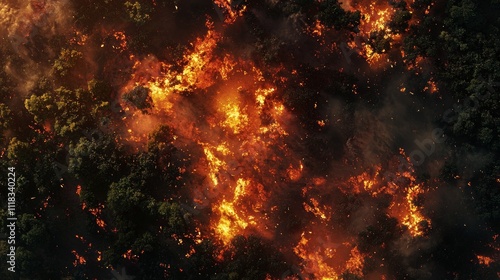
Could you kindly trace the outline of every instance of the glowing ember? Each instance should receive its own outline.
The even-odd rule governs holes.
[[[476,256],[480,264],[486,266],[491,266],[489,265],[495,261],[491,258],[486,256],[482,256],[478,255],[479,256]]]
[[[348,1],[341,6],[348,11],[355,11],[359,10],[361,13],[361,19],[359,27],[359,32],[353,41],[349,42],[350,48],[359,50],[359,54],[364,57],[370,65],[380,65],[387,56],[384,55],[389,49],[381,49],[375,50],[369,41],[373,39],[380,41],[385,41],[390,44],[400,38],[393,34],[389,26],[391,20],[396,11],[388,2],[362,2]]]
[[[74,260],[73,264],[76,268],[77,265],[85,265],[87,262],[85,258],[77,253],[75,250],[70,251],[72,252],[75,257],[75,262]]]
[[[335,270],[327,264],[325,258],[320,251],[312,252],[308,251],[308,246],[309,240],[305,237],[305,233],[302,233],[301,238],[298,244],[294,249],[295,253],[304,260],[304,270],[308,273],[314,275],[315,278],[326,280],[333,280],[339,278]]]
[[[466,64],[477,57],[494,55],[495,45],[475,54],[473,48],[491,40],[494,27],[469,38],[468,17],[486,16],[481,5],[435,5],[442,14],[431,18],[433,3],[422,1],[264,1],[216,0],[206,3],[187,1],[134,1],[125,4],[110,0],[91,7],[66,1],[49,0],[0,5],[0,21],[6,28],[1,53],[4,64],[0,72],[0,92],[5,93],[0,102],[2,148],[0,156],[20,171],[18,198],[24,200],[20,240],[32,242],[30,237],[47,232],[69,235],[69,242],[24,247],[27,256],[38,256],[41,249],[52,248],[71,257],[49,272],[64,277],[92,278],[120,264],[148,279],[226,278],[243,279],[366,279],[418,278],[435,268],[434,278],[467,277],[463,272],[497,273],[498,235],[491,238],[496,228],[490,224],[495,212],[487,199],[496,193],[483,191],[500,183],[499,175],[486,173],[494,154],[474,164],[480,154],[472,152],[480,142],[494,142],[494,116],[485,111],[468,114],[453,108],[458,124],[439,122],[431,108],[444,108],[465,96],[482,97],[470,91],[489,88],[486,83],[499,76],[472,77],[455,83],[459,71],[488,75],[487,66],[462,65],[456,55],[467,54]],[[414,141],[414,137],[425,134],[438,121],[450,138],[473,131],[480,132],[475,145],[464,145],[470,152],[443,143]],[[456,238],[480,236],[470,242],[482,247],[462,246],[451,236],[462,223],[464,232]],[[436,249],[467,257],[454,263],[438,264],[443,255],[434,253]],[[431,158],[421,167],[413,164],[417,149],[408,157],[402,147],[415,147],[421,148],[420,158]],[[52,170],[55,160],[66,160],[63,170]],[[444,98],[448,87],[465,89]],[[457,216],[461,206],[475,211]],[[460,162],[460,155],[470,155],[471,163]],[[474,121],[486,121],[487,127],[474,126]],[[481,108],[490,108],[492,102],[481,102]],[[53,229],[65,223],[68,229]],[[463,263],[474,267],[460,270]],[[59,17],[68,19],[65,27]],[[431,115],[409,114],[417,111]]]
[[[424,87],[424,91],[428,91],[430,93],[435,93],[439,90],[435,81],[432,78],[428,80],[427,84],[428,85]]]
[[[234,188],[233,197],[230,201],[223,199],[219,205],[214,206],[214,211],[218,212],[220,217],[215,226],[215,232],[225,244],[228,244],[234,236],[244,233],[246,228],[250,226],[256,226],[258,221],[260,223],[263,217],[257,216],[263,207],[262,202],[267,199],[267,194],[263,189],[262,185],[255,186],[248,180],[242,179],[238,179]]]
[[[214,2],[218,7],[222,9],[222,13],[224,14],[225,18],[224,23],[229,24],[234,23],[239,16],[242,16],[246,9],[246,5],[239,8],[233,7],[235,1],[231,0],[214,0]]]
[[[347,263],[346,266],[346,270],[353,274],[354,274],[359,277],[360,277],[364,276],[362,271],[364,266],[364,259],[357,247],[355,247],[351,250],[350,254],[350,258]]]
[[[419,236],[423,234],[422,230],[419,226],[421,222],[425,220],[423,216],[421,215],[419,211],[421,207],[418,207],[414,202],[418,195],[423,193],[423,192],[419,185],[413,185],[408,188],[406,197],[409,210],[409,212],[404,218],[402,223],[408,227],[410,231],[413,236]]]
[[[321,22],[322,21],[316,20],[314,25],[310,30],[311,34],[315,35],[316,36],[321,37],[324,32],[326,28]]]
[[[229,127],[236,134],[240,133],[244,129],[246,125],[248,125],[249,120],[248,119],[248,115],[244,113],[244,109],[242,109],[236,104],[225,104],[222,109],[225,115],[225,119],[222,124],[223,127]]]

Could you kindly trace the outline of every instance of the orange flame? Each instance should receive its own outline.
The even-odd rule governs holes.
[[[214,0],[214,3],[219,7],[223,9],[223,13],[225,14],[225,18],[224,23],[229,24],[234,23],[238,17],[242,16],[243,14],[246,10],[246,6],[242,6],[239,10],[235,10],[233,7],[233,1],[231,0]]]

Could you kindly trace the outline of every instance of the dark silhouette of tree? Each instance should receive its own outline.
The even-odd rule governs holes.
[[[138,86],[134,88],[134,89],[127,93],[123,95],[123,99],[135,106],[137,108],[144,112],[148,111],[147,110],[152,108],[152,100],[150,94],[150,90],[147,88],[142,86]]]
[[[236,236],[232,241],[229,250],[224,252],[224,261],[222,264],[222,273],[215,275],[210,279],[265,279],[266,275],[271,275],[271,277],[280,277],[283,272],[287,270],[287,267],[281,254],[277,249],[267,242],[255,236],[244,237],[242,236]]]

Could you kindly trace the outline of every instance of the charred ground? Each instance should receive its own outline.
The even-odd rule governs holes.
[[[499,210],[500,199],[499,130],[500,37],[497,1],[425,1],[204,1],[10,1],[0,4],[1,44],[0,94],[1,170],[14,165],[17,176],[17,215],[18,219],[16,275],[2,269],[1,279],[110,279],[123,268],[137,279],[496,279],[500,277]],[[6,264],[7,242],[0,240],[1,262]],[[1,180],[2,203],[7,202],[7,181]],[[1,233],[8,232],[3,217]],[[1,207],[0,214],[6,218],[6,206]]]

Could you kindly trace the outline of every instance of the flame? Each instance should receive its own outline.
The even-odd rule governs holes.
[[[101,218],[102,210],[104,209],[104,205],[99,203],[97,207],[98,208],[87,208],[86,202],[85,204],[83,201],[82,206],[82,210],[88,209],[88,210],[96,219],[96,223],[100,228],[105,229],[106,225],[105,221]]]
[[[73,38],[72,36],[69,40],[70,44],[79,45],[79,46],[83,46],[87,43],[88,37],[88,35],[84,34],[80,31],[75,30],[74,33]]]
[[[194,44],[194,48],[192,52],[184,57],[184,60],[186,64],[181,74],[177,75],[176,78],[185,89],[194,86],[198,88],[205,88],[209,86],[213,83],[208,74],[216,69],[206,69],[213,56],[213,52],[221,36],[213,29],[213,23],[207,20],[206,25],[208,29],[206,36],[203,38],[198,38]],[[227,72],[226,68],[223,72]]]
[[[243,6],[238,9],[238,10],[233,8],[233,2],[235,1],[229,0],[214,0],[214,4],[223,9],[223,14],[224,12],[225,16],[224,22],[227,24],[231,24],[235,22],[237,18],[243,15],[243,14],[246,10],[246,6],[243,5]]]
[[[225,168],[226,164],[224,162],[214,155],[214,152],[210,149],[212,148],[208,145],[204,147],[204,151],[208,164],[209,170],[210,170],[208,175],[212,181],[213,185],[217,186],[219,182],[218,179],[218,175],[220,170],[224,168]],[[222,147],[219,149],[225,152],[227,148],[224,147],[222,143],[217,147]]]
[[[186,244],[185,240],[190,239],[199,244],[207,234],[227,247],[237,235],[247,235],[257,232],[261,237],[273,238],[279,225],[272,220],[281,207],[269,198],[279,190],[299,185],[302,191],[301,211],[309,213],[311,230],[303,232],[297,244],[291,249],[301,260],[303,272],[318,279],[338,279],[343,272],[349,272],[363,278],[364,257],[353,240],[333,235],[331,231],[335,213],[316,190],[329,187],[329,178],[318,175],[308,179],[303,161],[291,152],[289,146],[295,131],[288,126],[294,119],[281,101],[279,83],[282,79],[278,74],[281,68],[261,70],[253,63],[235,55],[219,54],[215,50],[223,36],[214,29],[214,24],[208,20],[206,34],[196,39],[180,60],[171,65],[150,56],[136,60],[133,68],[134,72],[121,93],[128,92],[140,85],[148,89],[153,107],[150,115],[129,107],[124,121],[128,124],[128,140],[142,143],[153,125],[146,125],[146,120],[153,124],[155,116],[158,123],[164,124],[172,129],[174,136],[171,144],[182,151],[188,144],[190,151],[200,150],[201,156],[183,170],[197,178],[190,184],[196,206],[210,214],[207,224],[195,224],[197,235],[173,236],[178,244]],[[407,182],[399,185],[385,180],[382,166],[376,166],[339,183],[339,189],[347,193],[369,195],[376,197],[382,194],[392,196],[393,202],[389,209],[391,215],[408,228],[408,233],[415,237],[425,233],[419,226],[426,219],[416,201],[418,197],[425,193],[423,185],[417,184],[412,170],[396,173]],[[387,24],[394,10],[388,7],[377,11],[373,3],[362,11],[365,16],[361,28],[361,36],[368,38],[372,31],[384,30],[390,34]],[[371,46],[364,43],[364,54],[370,62],[382,54],[375,53]],[[322,36],[326,30],[318,20],[312,32],[313,36]],[[231,1],[214,1],[226,11],[232,11]],[[328,242],[315,241],[312,236],[328,236]],[[227,12],[226,24],[234,21],[238,17]],[[317,120],[318,129],[329,124],[326,120]],[[122,256],[128,259],[135,258],[129,250]],[[194,252],[192,246],[185,256],[190,257]],[[103,220],[96,219],[102,228],[106,226]],[[92,210],[97,218],[101,211]],[[330,238],[338,243],[329,242]],[[296,69],[292,74],[297,75]]]
[[[489,265],[495,261],[492,258],[485,256],[478,255],[476,256],[480,264],[486,266],[491,266]]]
[[[376,198],[381,194],[387,194],[391,196],[393,201],[389,210],[392,216],[398,219],[402,225],[405,225],[412,236],[422,236],[425,230],[421,228],[421,224],[425,222],[429,227],[431,223],[421,212],[422,206],[417,205],[416,200],[425,193],[422,184],[417,184],[413,168],[410,163],[411,161],[406,155],[403,149],[400,149],[400,153],[408,166],[408,170],[400,171],[395,171],[394,174],[399,180],[397,183],[393,182],[386,182],[384,178],[381,174],[382,168],[377,165],[372,172],[366,171],[359,175],[351,177],[341,188],[346,193],[351,192],[356,194],[367,193]]]
[[[307,203],[304,202],[303,205],[305,210],[312,213],[316,216],[326,221],[330,220],[330,217],[331,209],[328,209],[328,207],[322,207],[325,209],[321,209],[321,208],[318,201],[314,198],[310,198],[310,202],[312,206],[311,206]]]
[[[313,35],[319,37],[321,37],[324,33],[326,29],[325,25],[321,23],[321,21],[320,20],[316,20],[314,24],[315,25],[311,27],[307,30]]]
[[[251,226],[255,226],[266,218],[259,215],[263,207],[263,203],[267,200],[268,195],[261,184],[254,185],[249,179],[238,179],[234,188],[232,200],[223,199],[221,203],[213,207],[214,212],[218,213],[220,217],[218,221],[215,225],[215,232],[225,244],[229,244],[233,237],[244,232],[247,227]]]
[[[215,73],[219,73],[222,77],[227,79],[228,71],[229,73],[235,64],[228,56],[213,62],[213,52],[221,36],[214,29],[213,23],[207,20],[206,24],[207,32],[204,37],[200,37],[192,44],[193,50],[185,54],[179,64],[183,65],[182,71],[173,70],[171,65],[159,62],[154,57],[146,57],[144,60],[136,60],[133,68],[135,72],[132,77],[131,82],[124,88],[124,92],[129,91],[137,86],[142,85],[149,89],[153,104],[156,110],[170,112],[177,99],[177,94],[196,88],[204,89],[210,86],[216,81],[212,78]]]
[[[361,20],[359,26],[359,31],[354,38],[355,39],[347,44],[353,49],[357,49],[359,54],[372,66],[382,66],[384,61],[388,57],[385,53],[389,50],[384,50],[380,53],[376,52],[368,42],[373,34],[383,34],[383,38],[389,41],[391,45],[401,39],[400,37],[392,33],[389,23],[397,10],[387,2],[378,1],[374,2],[365,1],[361,2],[353,1],[348,1],[342,4],[342,6],[345,10],[353,12],[359,10],[361,14]]]
[[[419,206],[416,201],[419,197],[425,193],[422,184],[417,184],[415,175],[414,174],[414,170],[410,163],[411,161],[409,157],[407,157],[403,149],[400,149],[400,153],[408,165],[409,166],[407,171],[397,172],[397,176],[405,180],[400,181],[406,181],[405,195],[403,200],[396,196],[393,202],[390,209],[394,217],[398,218],[401,224],[405,225],[408,229],[410,234],[415,237],[424,235],[424,230],[420,225],[425,222],[429,228],[431,225],[431,221],[425,217],[421,212],[423,206]],[[392,182],[388,183],[395,188],[400,188],[402,184],[398,185]]]
[[[304,168],[302,162],[300,162],[299,166],[296,168],[295,168],[290,164],[289,168],[287,170],[288,175],[290,179],[290,180],[294,181],[298,181],[301,177],[303,169]]]
[[[244,113],[245,108],[240,108],[239,104],[230,103],[223,106],[222,110],[225,115],[225,119],[222,123],[222,127],[226,127],[231,128],[234,134],[238,134],[244,130],[245,126],[247,126],[249,121],[248,119],[248,115]]]
[[[428,91],[430,93],[434,93],[438,91],[440,91],[439,90],[436,83],[433,79],[434,78],[430,78],[427,83],[428,84],[424,87],[424,91]]]
[[[419,228],[419,224],[425,219],[421,213],[419,212],[421,207],[418,207],[414,202],[418,195],[423,193],[423,191],[419,185],[411,185],[407,190],[406,201],[407,203],[407,207],[409,211],[407,215],[403,219],[402,223],[408,227],[410,231],[413,236],[419,236],[423,235],[423,231]]]
[[[112,35],[115,40],[116,43],[112,45],[112,48],[121,52],[125,51],[127,48],[127,39],[126,34],[122,31],[116,31]]]
[[[86,263],[86,259],[82,256],[79,255],[76,251],[77,250],[73,250],[71,251],[75,257],[75,261],[73,261],[73,264],[75,267],[80,264],[81,265],[85,265]]]
[[[318,250],[310,250],[309,247],[310,240],[307,239],[304,231],[301,235],[301,238],[297,245],[294,249],[294,251],[303,261],[304,271],[309,274],[313,275],[315,279],[330,280],[336,280],[340,278],[334,268],[328,264],[329,257],[324,254],[332,249],[328,248],[325,250],[319,250],[319,248],[315,248]]]
[[[353,274],[354,274],[359,277],[363,277],[364,258],[362,254],[361,254],[358,249],[356,245],[351,251],[350,253],[350,257],[346,264],[346,270]]]

